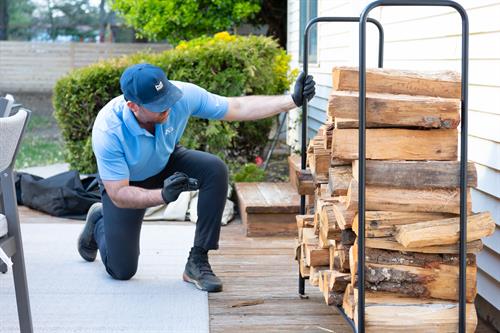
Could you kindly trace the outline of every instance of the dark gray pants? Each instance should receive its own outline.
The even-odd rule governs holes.
[[[130,182],[130,185],[148,189],[157,189],[163,187],[163,181],[175,172],[179,171],[199,180],[198,217],[193,245],[209,250],[218,248],[222,214],[225,206],[228,186],[228,169],[224,162],[219,158],[209,153],[187,149],[178,145],[172,154],[166,167],[158,174],[140,182]],[[136,273],[138,264],[140,233],[145,209],[134,209],[120,208],[114,205],[101,183],[100,185],[103,207],[103,216],[96,224],[94,231],[95,238],[98,245],[102,260],[108,273],[115,279],[128,280]]]

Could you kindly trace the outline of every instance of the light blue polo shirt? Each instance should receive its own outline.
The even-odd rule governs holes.
[[[183,97],[172,107],[166,122],[155,126],[155,135],[140,127],[133,113],[127,106],[123,95],[116,97],[103,107],[98,114],[95,120],[92,133],[92,146],[97,162],[99,174],[102,180],[120,180],[141,181],[157,174],[164,169],[175,146],[179,141],[186,127],[189,117],[193,116],[208,119],[222,119],[228,111],[228,103],[227,98],[211,93],[193,84],[176,81],[169,81],[183,91]]]

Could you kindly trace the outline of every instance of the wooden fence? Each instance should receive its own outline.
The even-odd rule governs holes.
[[[113,43],[103,43],[99,44],[81,43],[24,42],[2,41],[0,45],[0,94],[22,92],[51,92],[57,80],[62,76],[75,68],[82,67],[101,60],[142,51],[162,51],[170,48],[169,44]]]

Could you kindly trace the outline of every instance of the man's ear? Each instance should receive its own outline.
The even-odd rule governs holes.
[[[129,109],[133,112],[135,113],[139,112],[140,106],[135,103],[131,101],[127,101],[126,104]]]

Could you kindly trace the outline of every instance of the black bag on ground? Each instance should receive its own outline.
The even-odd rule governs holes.
[[[85,219],[88,210],[92,204],[102,201],[96,185],[95,174],[81,180],[78,171],[72,170],[47,178],[43,178],[26,173],[18,173],[16,177],[16,186],[18,203],[54,216],[78,219]]]

